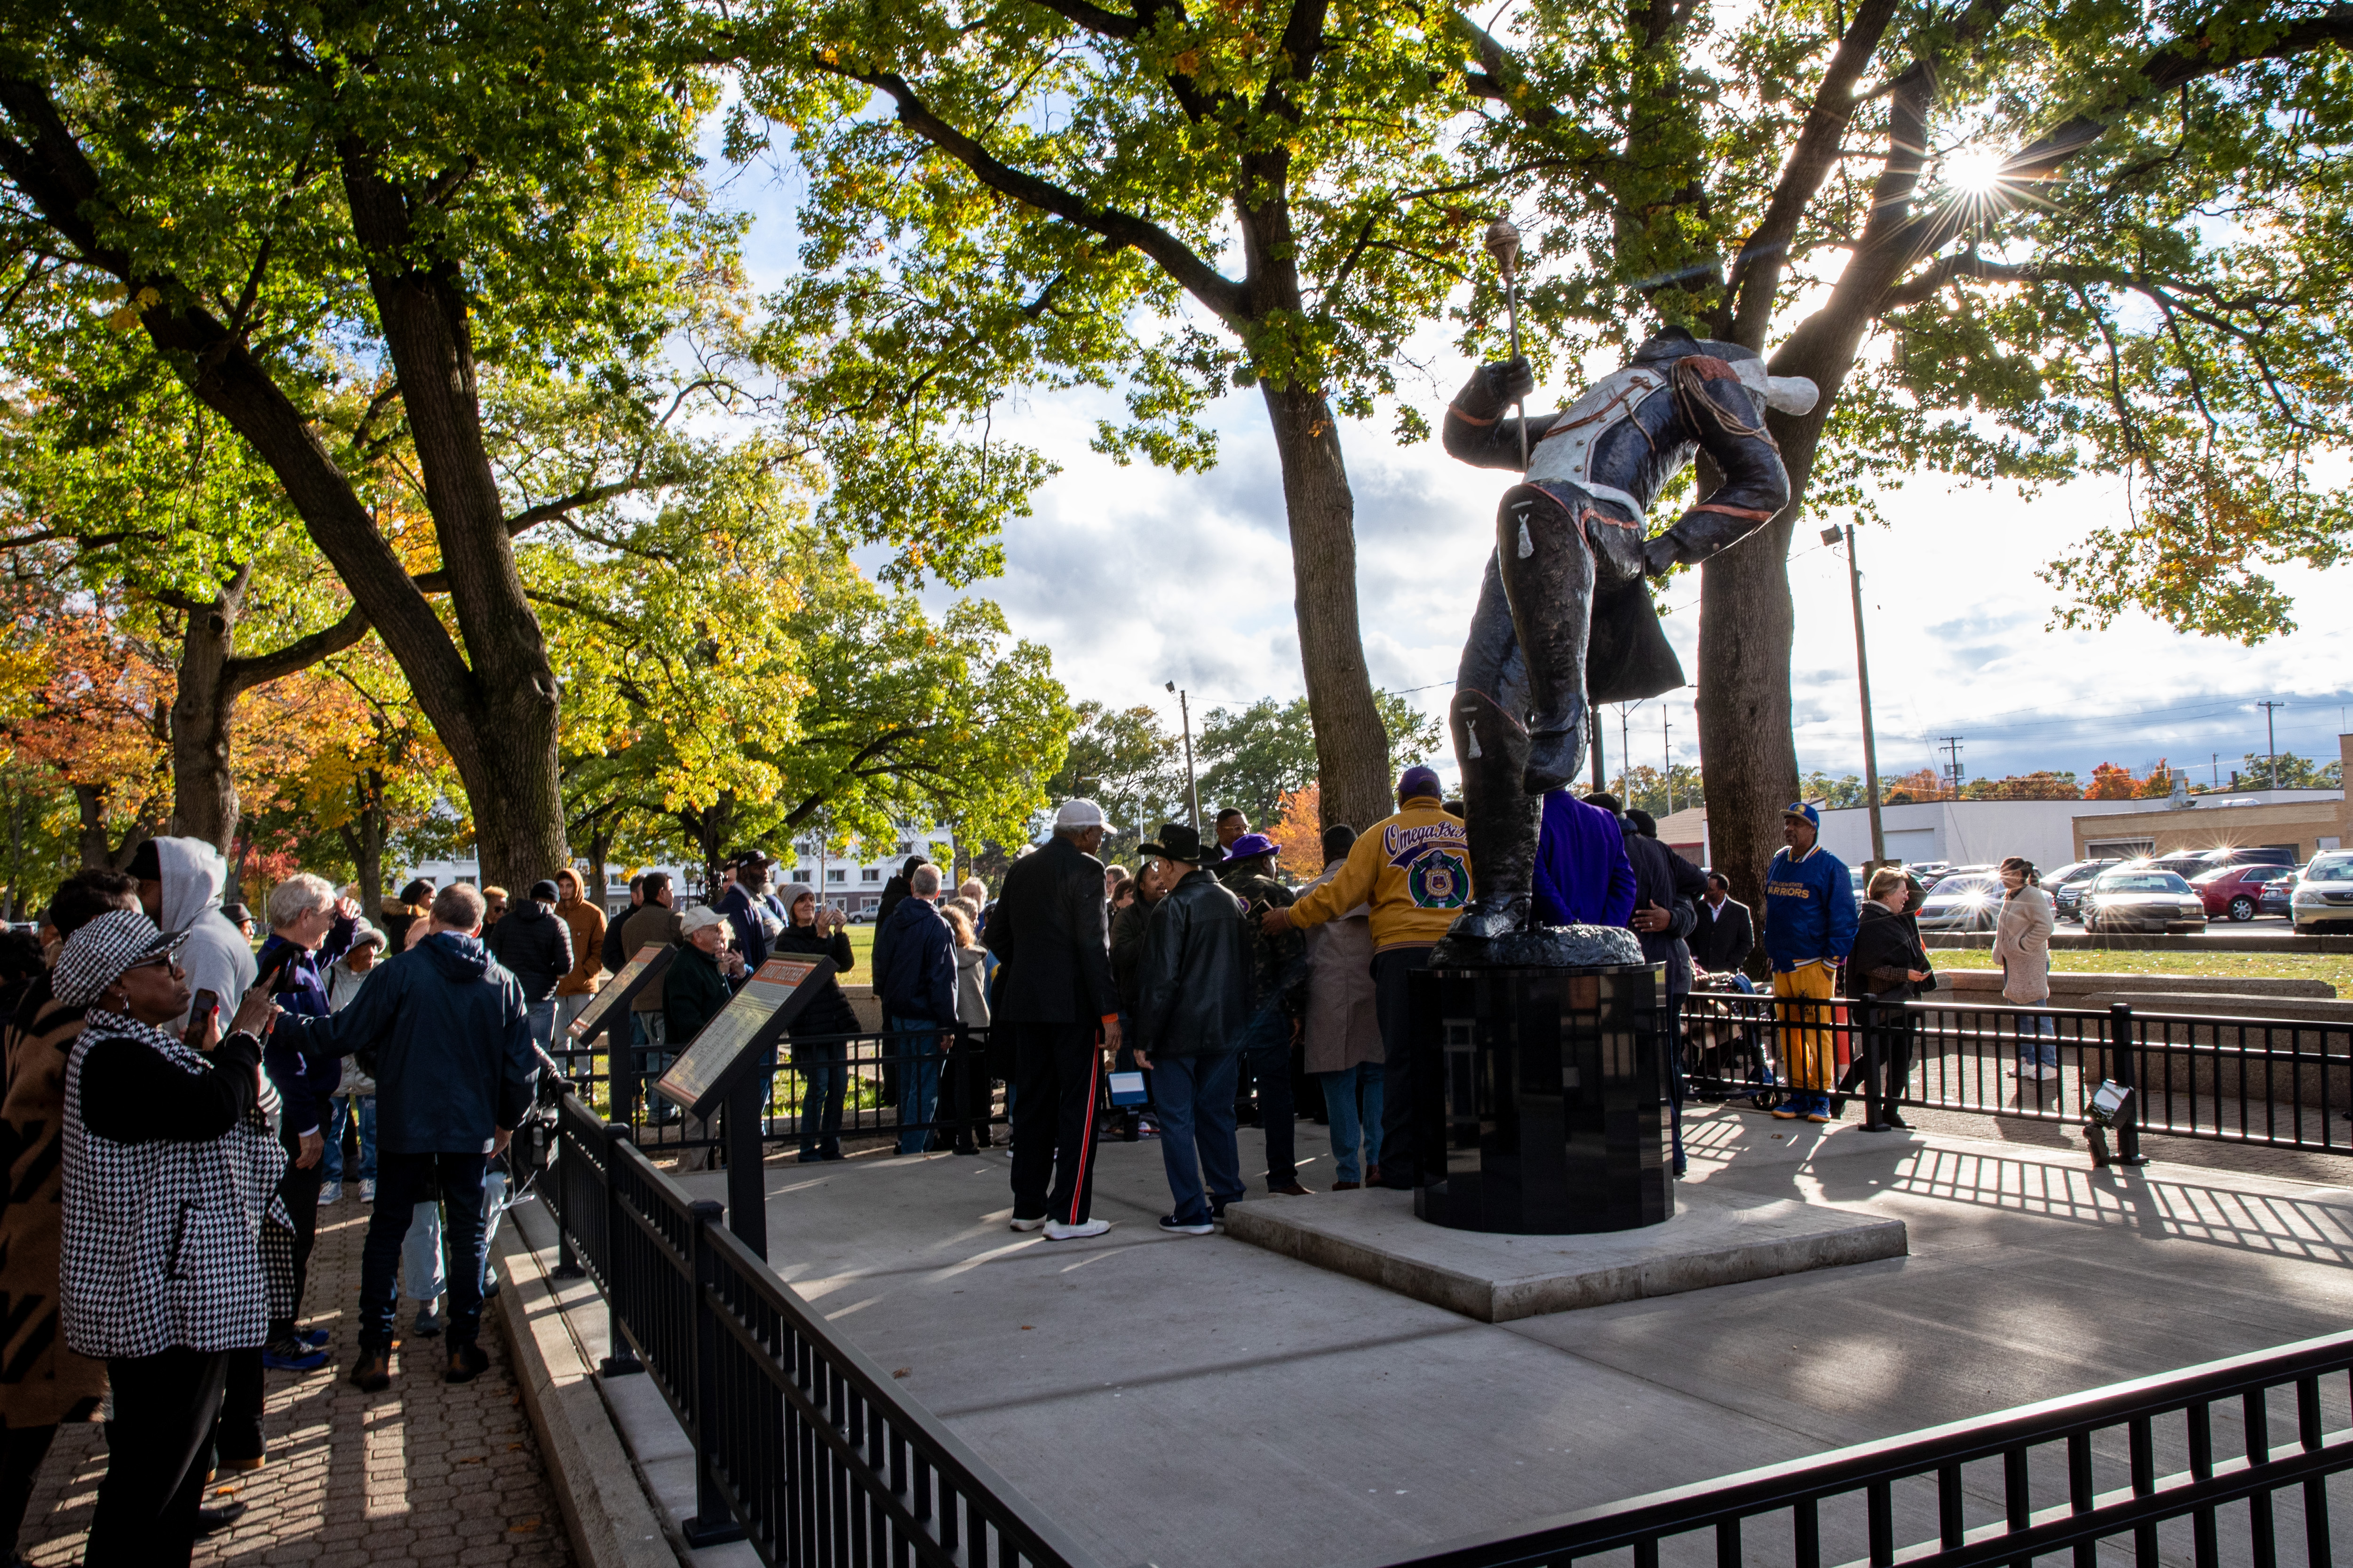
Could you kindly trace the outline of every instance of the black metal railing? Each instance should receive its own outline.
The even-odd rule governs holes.
[[[1818,1568],[1826,1563],[1914,1568],[1975,1568],[2068,1554],[2074,1568],[2094,1568],[2104,1554],[2129,1551],[2137,1568],[2179,1563],[2215,1568],[2226,1562],[2275,1568],[2284,1548],[2316,1568],[2334,1561],[2328,1480],[2353,1468],[2353,1432],[2348,1428],[2353,1334],[2337,1334],[1669,1490],[1392,1560],[1386,1568],[1550,1568],[1605,1555],[1639,1568],[1758,1563]]]
[[[764,1143],[799,1145],[805,1140],[804,1119],[813,1107],[824,1110],[814,1088],[820,1073],[831,1076],[841,1108],[838,1131],[820,1134],[819,1142],[899,1135],[916,1130],[938,1134],[944,1143],[962,1137],[990,1144],[1008,1118],[990,1068],[990,1032],[981,1028],[955,1030],[944,1054],[935,1031],[878,1031],[796,1037],[777,1053],[762,1116]],[[627,1125],[640,1148],[713,1148],[720,1141],[710,1126],[691,1122],[653,1091],[652,1085],[679,1046],[628,1046],[619,1052],[624,1068],[617,1079],[607,1036],[583,1042],[561,1043],[549,1053],[564,1068],[564,1076],[605,1120]],[[928,1113],[915,1118],[909,1088],[920,1079],[932,1087]],[[627,1037],[627,1019],[617,1027]]]
[[[1725,991],[1694,991],[1682,1011],[1683,1062],[1690,1083],[1701,1098],[1749,1099],[1771,1108],[1789,1095],[1801,1034],[1831,1042],[1836,1076],[1875,1123],[1880,1103],[2080,1125],[2092,1090],[2109,1080],[2133,1092],[2116,1129],[2119,1156],[2134,1159],[2143,1131],[2340,1154],[2353,1152],[2353,1027],[2309,1022],[2143,1013],[2122,1002],[2099,1009],[1937,1002],[1813,1001]],[[1865,1084],[1889,1085],[1875,1103]]]
[[[693,1199],[632,1143],[627,1127],[601,1122],[576,1096],[567,1095],[558,1121],[554,1196],[565,1258],[595,1280],[607,1302],[613,1335],[604,1376],[648,1373],[695,1447],[698,1510],[685,1531],[694,1546],[745,1538],[768,1564],[944,1568],[1092,1568],[1092,1559],[928,1412],[896,1394],[892,1380],[779,1279],[762,1258],[724,1227],[721,1205]]]

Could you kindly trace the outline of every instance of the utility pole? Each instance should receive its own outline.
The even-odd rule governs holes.
[[[2267,787],[2277,789],[2275,732],[2274,711],[2288,705],[2284,702],[2264,700],[2257,705],[2266,710],[2267,744]]]
[[[1671,713],[1662,703],[1662,775],[1665,781],[1666,797],[1666,815],[1672,816],[1675,807],[1672,774]]]
[[[1199,809],[1189,729],[1189,710],[1187,692],[1177,688],[1172,680],[1166,683],[1166,689],[1179,696],[1187,781],[1187,798],[1191,826],[1198,837],[1199,826]]]
[[[1874,730],[1868,677],[1865,633],[1854,531],[1852,524],[1822,530],[1823,543],[1834,545],[1842,538],[1847,547],[1858,668],[1858,685],[1864,750],[1865,781],[1873,864],[1885,861],[1881,795],[1876,771]]]
[[[1948,786],[1954,798],[1958,798],[1962,776],[1962,767],[1960,757],[1962,736],[1951,735],[1942,738],[1936,749],[1947,752],[1949,759],[1947,770]]]

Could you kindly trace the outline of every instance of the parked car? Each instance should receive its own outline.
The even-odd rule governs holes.
[[[2298,851],[2290,847],[2239,846],[2217,848],[2205,853],[2203,859],[2208,866],[2217,868],[2232,866],[2253,865],[2295,868]]]
[[[2104,858],[2073,861],[2043,874],[2041,884],[2053,900],[2055,917],[2061,921],[2073,921],[2078,918],[2081,895],[2099,874],[2120,864],[2118,858]]]
[[[2292,919],[2293,913],[2292,899],[2300,872],[2263,885],[2259,900],[2259,913]]]
[[[1992,930],[1998,922],[2003,890],[1998,877],[1979,874],[1948,875],[1939,880],[1924,900],[1915,921],[1922,931],[1973,931]]]
[[[2295,868],[2272,865],[2245,864],[2219,867],[2189,878],[2190,886],[2199,892],[2207,916],[2211,919],[2226,918],[2238,922],[2251,921],[2261,910],[2262,889],[2273,881],[2293,881],[2296,874]]]
[[[847,917],[848,923],[871,924],[874,922],[876,916],[875,908],[866,907],[852,912]]]
[[[2304,868],[2294,888],[2291,900],[2291,918],[2297,934],[2313,934],[2328,928],[2353,922],[2353,852],[2332,851],[2316,855]]]
[[[2203,932],[2207,923],[2204,907],[2198,892],[2178,873],[2147,864],[2131,864],[2102,873],[2091,884],[2081,903],[2083,924],[2087,933],[2108,934],[2129,931]]]

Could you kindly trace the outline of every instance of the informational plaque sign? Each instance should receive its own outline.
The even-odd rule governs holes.
[[[605,1028],[608,1020],[625,1012],[640,990],[664,972],[672,960],[674,949],[667,943],[650,943],[640,947],[571,1023],[567,1031],[574,1039],[585,1042]]]
[[[770,958],[679,1055],[654,1087],[659,1092],[694,1116],[709,1117],[746,1074],[757,1068],[763,1052],[779,1043],[792,1021],[835,971],[830,958],[797,956]]]

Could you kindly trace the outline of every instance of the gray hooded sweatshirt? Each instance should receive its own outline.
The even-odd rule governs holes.
[[[213,990],[221,1005],[224,1026],[258,976],[255,952],[237,928],[221,911],[221,895],[227,870],[221,854],[209,844],[194,838],[164,837],[155,839],[162,886],[162,929],[168,931],[186,929],[191,934],[178,954],[192,994]],[[186,1015],[168,1026],[175,1033],[186,1026]]]

